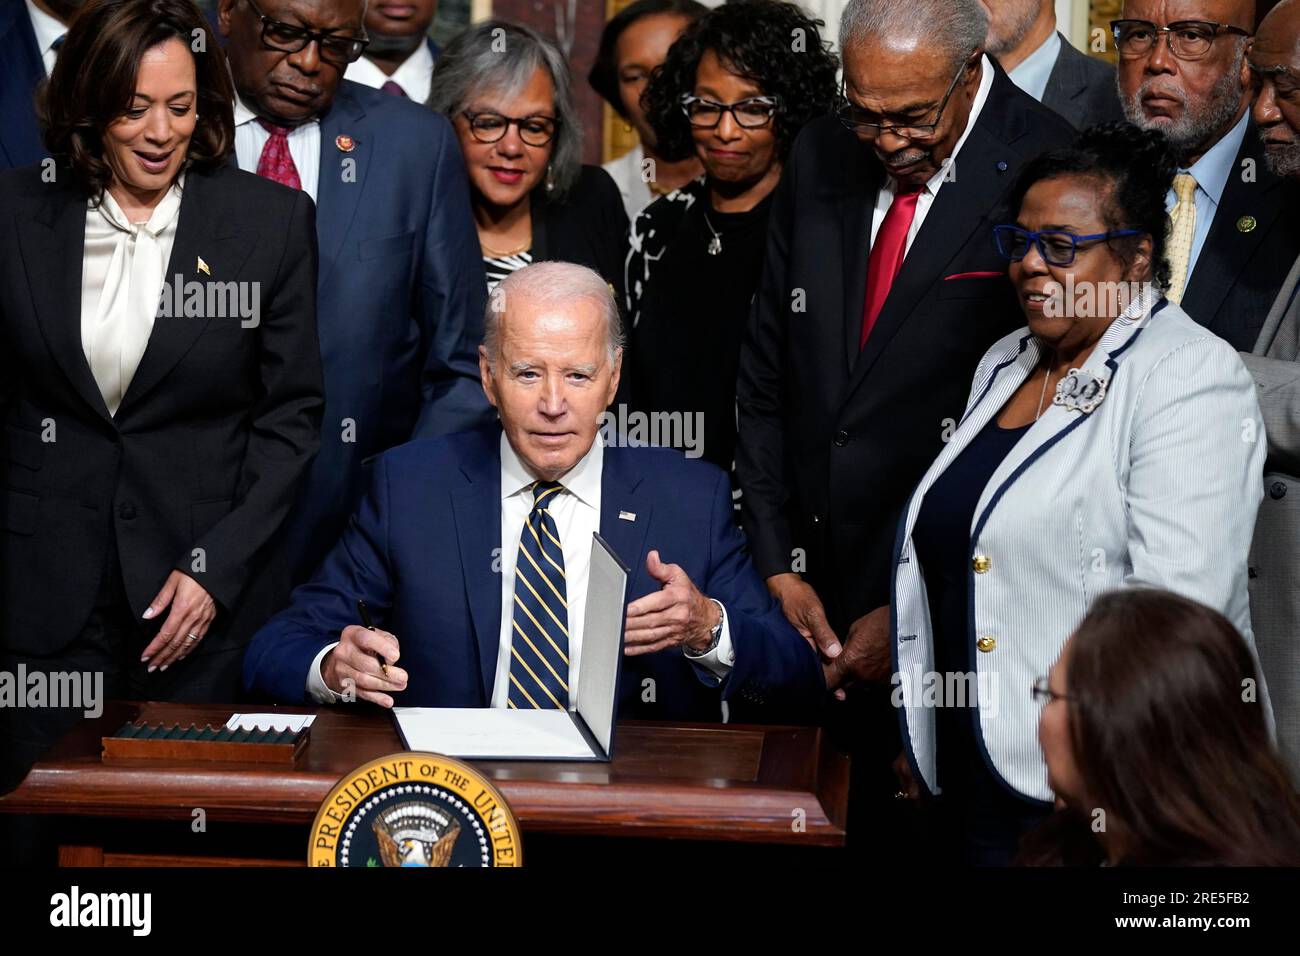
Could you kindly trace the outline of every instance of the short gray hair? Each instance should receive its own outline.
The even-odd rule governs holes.
[[[989,15],[979,0],[858,0],[850,0],[841,15],[839,40],[842,51],[871,39],[886,37],[898,40],[932,40],[948,54],[953,72],[977,48],[983,48],[989,29]]]
[[[612,366],[625,342],[622,320],[613,290],[603,277],[588,267],[574,263],[557,261],[541,261],[515,271],[502,280],[489,296],[485,311],[483,346],[488,356],[489,366],[493,366],[500,355],[500,321],[509,309],[509,302],[524,300],[539,304],[557,306],[584,300],[594,302],[599,306],[605,322],[608,360]]]
[[[522,90],[539,66],[547,71],[554,85],[554,109],[558,122],[548,169],[547,199],[561,199],[577,180],[581,170],[582,140],[582,121],[576,109],[568,63],[557,46],[531,28],[498,20],[488,20],[467,28],[450,41],[437,57],[427,105],[453,121],[477,94],[490,91],[509,97]]]

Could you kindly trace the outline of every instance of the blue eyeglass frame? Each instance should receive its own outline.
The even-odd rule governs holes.
[[[1049,265],[1062,266],[1072,265],[1077,257],[1078,247],[1082,243],[1143,235],[1141,230],[1123,230],[1080,236],[1060,230],[1045,230],[1032,232],[1011,224],[994,225],[993,232],[998,254],[1012,262],[1021,261],[1028,252],[1029,245],[1036,246],[1043,260]],[[1053,258],[1048,252],[1043,240],[1045,236],[1068,238],[1072,242],[1069,258],[1063,261]],[[1028,244],[1023,254],[1017,256],[1012,253],[1006,237],[1021,237],[1027,240]]]

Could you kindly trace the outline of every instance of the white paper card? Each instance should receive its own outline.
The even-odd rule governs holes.
[[[591,748],[566,710],[515,710],[511,709],[394,707],[393,711],[407,746],[411,750],[432,752],[452,757],[490,759],[500,758],[591,759]]]
[[[315,719],[315,715],[304,715],[269,713],[254,713],[252,714],[233,714],[226,723],[226,728],[232,730],[273,730],[278,731],[291,730],[295,733],[305,727],[310,726]]]

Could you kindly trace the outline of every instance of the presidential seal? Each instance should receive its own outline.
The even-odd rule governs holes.
[[[310,838],[308,860],[310,866],[340,867],[516,867],[522,864],[522,850],[518,824],[501,794],[486,778],[466,763],[429,753],[404,752],[374,760],[345,775],[327,796],[316,815]]]

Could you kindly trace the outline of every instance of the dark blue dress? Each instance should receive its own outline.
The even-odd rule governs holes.
[[[913,540],[925,580],[934,635],[934,670],[941,675],[976,673],[974,634],[970,631],[969,615],[972,550],[970,537],[976,506],[994,472],[1033,424],[1008,430],[997,425],[996,416],[962,451],[928,491],[913,530]],[[936,707],[936,747],[938,783],[944,794],[937,800],[943,825],[952,829],[961,860],[978,865],[1007,865],[1013,860],[1020,835],[1047,816],[1050,810],[1013,792],[992,773],[980,749],[978,703],[971,699],[966,707]]]

